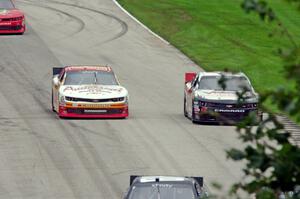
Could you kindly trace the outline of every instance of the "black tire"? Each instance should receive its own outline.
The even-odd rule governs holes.
[[[193,112],[194,107],[192,105],[192,114],[191,119],[193,123],[197,123],[199,122],[195,119],[194,110]]]
[[[192,100],[192,114],[191,119],[193,123],[197,123],[199,122],[195,119],[194,108],[194,103]]]
[[[188,117],[188,115],[186,109],[186,97],[184,95],[184,116],[187,117]]]
[[[53,95],[53,91],[52,89],[51,96],[51,101],[52,111],[55,112],[56,112],[54,106]]]

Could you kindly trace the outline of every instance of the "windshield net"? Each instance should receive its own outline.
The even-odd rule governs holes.
[[[241,76],[231,76],[229,77],[225,77],[225,83],[224,81],[225,87],[224,91],[242,91],[243,89],[250,90],[251,90],[251,86],[246,78]],[[205,76],[207,77],[202,77],[199,83],[199,89],[208,90],[223,90],[223,89],[219,81],[221,77],[219,76]]]
[[[1,14],[1,9],[14,9],[14,7],[13,3],[9,0],[0,0],[0,12]]]
[[[161,183],[154,183],[156,184],[148,183],[139,184],[132,187],[129,198],[127,199],[195,199],[195,193],[194,193],[192,184],[182,183],[169,184]]]
[[[114,75],[112,72],[100,71],[70,71],[66,73],[66,75],[64,85],[89,85],[93,84],[98,85],[118,85],[118,84]]]

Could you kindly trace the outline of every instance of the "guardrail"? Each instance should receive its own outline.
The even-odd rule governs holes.
[[[294,144],[300,147],[300,126],[294,122],[292,121],[287,117],[283,115],[278,115],[279,122],[280,121],[281,121],[283,125],[284,125],[286,130],[291,133],[291,139],[290,141]]]

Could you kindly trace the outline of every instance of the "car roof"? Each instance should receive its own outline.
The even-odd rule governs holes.
[[[199,74],[201,74],[203,76],[220,76],[224,75],[225,76],[233,76],[242,77],[246,77],[246,75],[245,74],[241,72],[236,73],[228,72],[220,71],[216,71],[214,72],[199,72]]]
[[[65,71],[85,71],[92,70],[108,72],[113,72],[112,68],[109,66],[93,65],[72,65],[68,66],[65,66]]]

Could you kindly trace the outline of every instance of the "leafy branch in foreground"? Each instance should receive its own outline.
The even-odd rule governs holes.
[[[258,14],[263,21],[277,22],[281,35],[286,36],[290,42],[290,47],[284,49],[281,46],[278,54],[284,61],[287,79],[296,85],[292,88],[281,88],[263,93],[261,93],[260,107],[263,111],[268,113],[266,118],[261,121],[257,127],[253,127],[256,115],[252,114],[243,121],[237,124],[237,130],[239,137],[245,144],[245,148],[241,149],[232,149],[227,152],[227,157],[235,161],[245,161],[246,165],[244,169],[244,178],[232,187],[232,194],[236,196],[239,190],[243,190],[250,194],[254,194],[257,199],[274,198],[300,198],[300,192],[299,188],[300,182],[300,148],[290,142],[291,136],[289,132],[285,130],[284,126],[278,119],[278,117],[264,106],[264,102],[271,102],[274,106],[278,107],[279,111],[300,122],[300,50],[295,40],[281,22],[267,2],[262,0],[244,0],[242,7],[247,13],[254,12]],[[300,6],[300,0],[285,0],[297,6]]]

